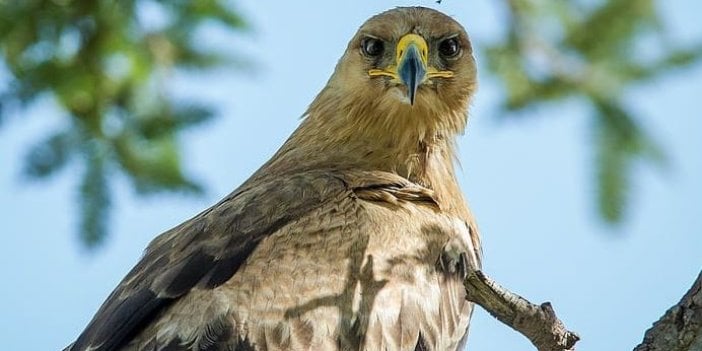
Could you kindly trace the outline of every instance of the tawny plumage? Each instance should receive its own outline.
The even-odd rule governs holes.
[[[468,103],[476,88],[476,70],[470,42],[463,28],[450,17],[426,8],[397,8],[370,18],[352,39],[325,88],[311,104],[301,124],[278,152],[240,187],[212,207],[152,240],[141,260],[111,294],[77,341],[66,349],[71,351],[250,350],[457,350],[464,342],[473,305],[466,301],[462,280],[467,270],[480,266],[480,244],[475,224],[454,175],[454,141],[466,125]]]

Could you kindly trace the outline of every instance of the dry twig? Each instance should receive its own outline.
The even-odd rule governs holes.
[[[526,336],[539,351],[572,351],[576,342],[579,340],[579,336],[573,332],[566,329],[564,325],[556,316],[551,304],[547,302],[540,305],[536,305],[502,287],[480,271],[473,271],[468,274],[464,281],[467,294],[467,299],[479,305],[500,321]]]

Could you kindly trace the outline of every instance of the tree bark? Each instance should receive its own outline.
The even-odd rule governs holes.
[[[669,309],[650,329],[646,331],[643,342],[634,349],[634,351],[698,351],[702,350],[702,273],[701,271],[696,280],[688,291],[683,297],[680,302]]]

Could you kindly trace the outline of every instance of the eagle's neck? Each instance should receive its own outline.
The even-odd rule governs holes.
[[[266,173],[281,173],[314,168],[324,168],[385,171],[394,173],[433,190],[443,209],[461,216],[467,215],[466,205],[456,180],[454,164],[455,158],[455,138],[464,128],[466,116],[464,110],[448,115],[435,115],[437,111],[400,105],[395,102],[392,109],[376,105],[350,104],[337,101],[320,99],[324,97],[323,93],[310,107],[303,122],[273,158],[264,167]]]

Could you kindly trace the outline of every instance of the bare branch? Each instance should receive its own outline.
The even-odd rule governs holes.
[[[556,316],[550,303],[546,302],[538,306],[515,294],[502,287],[480,271],[474,271],[469,273],[464,282],[467,294],[467,299],[479,305],[500,321],[526,336],[539,351],[572,351],[576,342],[579,340],[579,336],[573,332],[567,330],[564,325]]]

